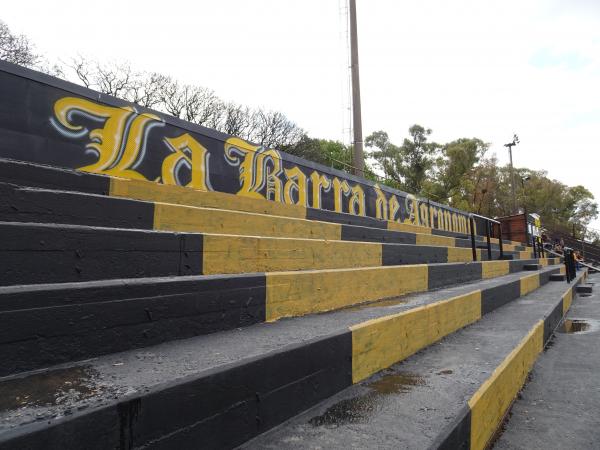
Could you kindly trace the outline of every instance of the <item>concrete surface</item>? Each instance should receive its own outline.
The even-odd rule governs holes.
[[[559,329],[545,352],[538,360],[531,374],[531,380],[524,388],[519,399],[514,404],[508,421],[505,425],[505,430],[496,443],[494,449],[564,449],[577,450],[600,449],[600,275],[596,274],[588,277],[588,282],[595,283],[593,296],[587,297],[579,294],[574,300],[570,311],[565,320],[582,320],[589,324],[589,328],[583,332],[565,333],[564,327]]]
[[[459,417],[467,401],[537,322],[552,312],[569,286],[565,282],[554,282],[485,316],[478,322],[459,331],[387,370],[345,390],[275,429],[243,445],[243,449],[427,449],[445,427]]]
[[[281,320],[274,323],[263,323],[247,327],[153,346],[99,357],[94,359],[54,367],[58,372],[41,371],[41,375],[26,372],[17,376],[0,378],[0,391],[7,393],[15,389],[14,380],[20,380],[25,392],[33,386],[39,386],[30,397],[20,399],[19,404],[0,409],[0,437],[2,432],[18,426],[43,420],[49,424],[70,414],[101,407],[129,395],[142,395],[150,390],[159,390],[162,386],[175,383],[184,378],[194,377],[229,364],[238,363],[263,355],[342,331],[355,324],[480,289],[503,285],[516,281],[526,274],[520,272],[497,278],[462,285],[421,294],[411,295],[334,312]],[[484,327],[495,327],[496,316],[492,312]],[[69,395],[69,389],[65,389],[64,382],[71,383],[81,386]],[[547,287],[551,289],[563,288],[566,283],[552,283]],[[557,266],[550,266],[539,272],[545,274],[555,270]],[[56,373],[56,383],[42,381],[51,377],[52,373]],[[504,329],[501,325],[496,332],[502,334]],[[50,402],[39,399],[52,398]]]

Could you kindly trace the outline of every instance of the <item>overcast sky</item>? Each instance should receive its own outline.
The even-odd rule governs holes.
[[[509,160],[504,146],[516,131],[522,143],[514,149],[514,165],[547,170],[550,176],[565,183],[586,185],[600,201],[600,0],[505,0],[501,2],[454,0],[357,0],[364,135],[380,129],[389,132],[392,141],[400,142],[411,125],[417,123],[433,129],[433,140],[444,142],[461,137],[478,137],[492,144],[490,154],[496,153],[503,164]],[[129,61],[137,69],[166,73],[184,81],[212,88],[225,100],[282,111],[312,136],[349,141],[348,87],[345,0],[287,0],[103,1],[94,3],[62,0],[36,1],[3,2],[0,17],[16,32],[28,35],[49,60],[67,60],[77,53],[101,60]],[[592,224],[600,229],[600,220]]]

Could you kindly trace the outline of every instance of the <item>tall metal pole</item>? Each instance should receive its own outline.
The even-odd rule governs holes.
[[[353,157],[354,175],[363,176],[364,172],[364,163],[363,144],[362,129],[361,108],[360,91],[359,70],[358,47],[356,8],[356,0],[349,0],[351,59],[352,99],[353,125]]]
[[[513,141],[504,145],[506,147],[509,149],[510,163],[511,182],[512,200],[513,205],[512,209],[512,213],[515,214],[517,213],[516,199],[515,188],[515,181],[513,164],[512,155],[512,147],[516,145],[520,142],[518,137],[515,133],[513,136]]]
[[[512,146],[514,145],[509,145],[508,148],[509,148],[510,162],[511,183],[511,187],[513,204],[513,214],[516,214],[517,210],[516,204],[515,183],[514,170],[513,166],[512,153]]]

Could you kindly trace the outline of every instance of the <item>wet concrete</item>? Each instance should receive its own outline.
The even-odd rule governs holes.
[[[378,379],[365,385],[368,391],[364,394],[339,401],[329,408],[322,414],[312,418],[309,422],[313,427],[324,426],[337,426],[354,423],[367,423],[372,415],[383,406],[386,396],[408,392],[412,386],[421,385],[425,383],[424,378],[418,375],[407,373],[394,373],[389,371]]]
[[[92,383],[96,373],[90,366],[79,366],[66,368],[33,374],[28,376],[6,380],[0,384],[0,413],[21,408],[64,405],[79,400],[89,398],[99,393],[100,387]]]
[[[512,413],[503,433],[498,439],[494,447],[495,450],[520,449],[558,449],[583,450],[600,448],[600,429],[598,420],[600,413],[600,329],[596,327],[600,320],[600,292],[595,286],[593,295],[587,298],[575,297],[565,323],[570,332],[556,333],[551,346],[540,356],[532,372],[533,376],[513,406]],[[590,281],[600,280],[600,274],[590,275]]]
[[[574,333],[583,333],[592,332],[600,330],[600,322],[596,320],[592,319],[587,319],[575,318],[571,319],[567,318],[561,324],[558,328],[556,332],[569,334]]]
[[[347,309],[329,313],[282,320],[183,340],[169,342],[159,345],[100,357],[90,360],[88,364],[95,374],[89,381],[93,395],[74,396],[67,403],[27,403],[19,408],[0,411],[0,433],[33,421],[40,417],[47,418],[51,426],[53,419],[78,411],[86,411],[109,404],[130,395],[142,395],[190,376],[199,376],[203,373],[228,364],[276,351],[288,345],[294,345],[331,334],[339,330],[346,330],[351,325],[463,294],[474,290],[501,285],[523,277],[522,271],[502,277],[465,284],[435,291],[410,295],[390,301],[372,303],[357,309]],[[47,395],[39,392],[38,396],[53,396],[55,392],[53,385],[49,382]],[[436,372],[452,367],[447,365],[438,368]],[[6,378],[0,380],[0,385],[11,381]],[[63,365],[54,369],[67,368],[71,365]],[[553,270],[550,266],[541,272]]]
[[[440,433],[461,414],[468,400],[536,323],[555,308],[567,287],[567,283],[550,283],[520,300],[514,301],[490,313],[477,322],[449,336],[385,371],[349,388],[273,430],[243,445],[241,449],[371,449],[427,449]],[[376,386],[381,386],[381,392],[377,391]]]

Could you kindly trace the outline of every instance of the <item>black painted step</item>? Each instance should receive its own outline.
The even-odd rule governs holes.
[[[29,187],[93,194],[108,195],[110,188],[110,177],[102,175],[87,173],[37,164],[0,158],[0,182],[23,188]],[[385,221],[369,217],[361,217],[345,213],[337,213],[332,211],[307,208],[307,219],[374,228],[386,229],[388,225]],[[469,240],[470,236],[464,234],[440,230],[432,230],[432,234]],[[484,238],[476,235],[477,242],[483,242]],[[26,219],[22,221],[39,221],[32,219]],[[49,209],[55,205],[51,201]],[[20,219],[3,219],[7,220],[22,220]]]
[[[502,424],[503,412],[498,410],[517,395],[522,382],[526,381],[526,374],[521,375],[522,366],[531,364],[560,322],[563,315],[562,297],[569,285],[551,284],[497,310],[491,315],[453,334],[385,371],[345,390],[303,413],[285,424],[241,446],[246,449],[368,448],[421,449],[475,449],[486,448],[496,429]],[[470,402],[478,392],[485,392],[488,396],[473,407]],[[485,383],[498,373],[503,374],[502,380],[491,385]],[[526,344],[525,355],[511,359]]]
[[[238,242],[241,238],[235,236],[183,233],[77,225],[0,222],[0,247],[3,257],[0,273],[0,285],[74,282],[104,279],[253,272],[268,270],[299,270],[356,267],[362,260],[338,258],[327,249],[340,245],[338,241],[327,241],[295,239],[248,237],[240,246],[246,245],[248,250],[259,249],[261,241],[272,249],[281,248],[278,258],[263,261],[263,255],[242,259],[243,250],[236,258],[234,251],[237,247],[226,248],[213,245],[214,239],[207,242],[205,236],[222,237],[221,242]],[[449,251],[448,247],[404,244],[383,244],[371,243],[368,247],[374,246],[382,253],[378,261],[366,260],[365,266],[447,263]],[[321,259],[328,267],[315,267],[313,258]],[[219,258],[230,262],[215,272]],[[311,251],[303,252],[298,250],[309,244],[314,247]],[[498,252],[493,252],[493,258],[498,258]],[[296,248],[289,246],[295,241]],[[269,265],[275,269],[262,268]],[[249,241],[256,242],[254,247]],[[357,242],[357,246],[366,244]]]
[[[593,285],[589,284],[580,284],[582,285],[578,285],[576,289],[577,293],[585,293],[589,294],[593,293]]]
[[[481,292],[481,311],[485,314],[520,296],[520,274],[512,274],[504,277],[408,297],[406,303],[382,302],[363,307],[257,325],[123,353],[104,356],[80,363],[57,367],[49,372],[0,380],[0,392],[11,394],[37,386],[35,395],[12,407],[15,397],[5,397],[5,409],[0,415],[0,449],[129,448],[156,446],[163,448],[196,448],[201,441],[203,448],[231,448],[265,431],[347,387],[352,383],[352,336],[348,326],[470,293]],[[54,397],[61,390],[66,379],[74,391],[70,397]],[[540,273],[540,281],[543,285],[557,268],[545,268]],[[114,334],[114,340],[128,341],[127,335]],[[38,403],[38,396],[56,400]]]
[[[566,276],[563,274],[554,274],[550,276],[550,281],[566,281]]]
[[[242,327],[266,320],[270,304],[268,276],[275,280],[287,274],[257,274],[187,276],[160,278],[122,279],[74,283],[0,287],[0,372],[0,376],[82,358],[156,344],[161,342]],[[482,263],[450,263],[426,265],[428,283],[425,290],[432,291],[461,283],[468,283],[482,279]],[[324,285],[333,285],[340,272],[335,270],[316,271],[318,276],[328,281]],[[362,298],[357,296],[339,307],[355,305],[365,301],[385,298],[373,296]],[[510,261],[509,271],[518,277],[525,261]],[[558,269],[543,271],[542,282]],[[397,280],[398,286],[410,285],[410,280]],[[304,297],[311,298],[315,294],[307,291]],[[356,277],[361,276],[361,269],[356,269]],[[315,312],[333,308],[319,309],[316,305]],[[406,292],[416,292],[407,288]]]
[[[531,271],[535,271],[539,270],[541,266],[538,264],[528,264],[524,266],[524,270]]]

